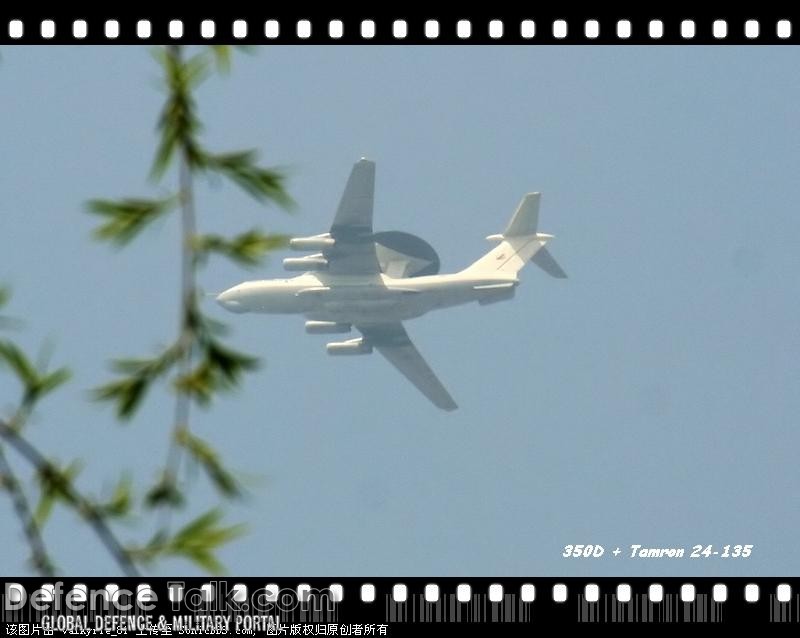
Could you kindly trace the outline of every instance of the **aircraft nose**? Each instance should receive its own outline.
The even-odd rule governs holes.
[[[232,312],[239,313],[244,312],[245,308],[239,299],[238,291],[234,289],[230,289],[223,292],[216,297],[216,300],[218,304],[227,310]]]

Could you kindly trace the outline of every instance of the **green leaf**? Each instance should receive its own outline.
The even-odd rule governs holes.
[[[257,369],[259,363],[257,358],[241,353],[226,347],[216,340],[210,340],[205,346],[205,355],[209,365],[225,382],[228,385],[235,385],[239,380],[243,373]]]
[[[224,238],[218,235],[201,235],[194,238],[193,247],[197,254],[202,258],[211,253],[215,253],[226,256],[233,261],[245,267],[252,267],[261,263],[266,253],[282,248],[288,245],[289,236],[281,234],[266,234],[257,229],[253,229],[229,239]]]
[[[126,515],[130,512],[132,506],[133,500],[132,488],[133,486],[131,477],[126,473],[119,480],[110,499],[99,507],[101,510],[111,517],[122,517]]]
[[[8,341],[0,341],[0,361],[4,361],[28,390],[36,387],[39,382],[39,375],[34,366],[16,345]]]
[[[133,358],[117,359],[112,362],[112,367],[117,373],[137,376],[154,377],[165,373],[179,360],[182,353],[182,349],[174,345],[163,350],[159,355],[149,358]]]
[[[232,388],[239,383],[242,375],[246,372],[254,370],[258,367],[258,359],[228,348],[213,338],[207,333],[198,334],[203,358],[189,374],[178,377],[174,383],[177,390],[190,396],[201,405],[209,404],[215,392]]]
[[[115,404],[118,417],[123,420],[128,420],[133,416],[144,398],[151,384],[160,376],[166,373],[179,359],[183,351],[177,344],[166,349],[156,357],[148,358],[135,358],[119,359],[112,362],[112,367],[115,372],[126,376],[103,385],[93,390],[94,399],[100,401],[107,401]]]
[[[164,505],[172,507],[178,507],[183,505],[185,499],[183,495],[177,487],[174,481],[165,476],[161,480],[148,491],[145,497],[145,502],[147,506],[152,508]]]
[[[163,199],[147,199],[129,198],[116,201],[100,199],[92,200],[87,204],[87,210],[92,213],[107,218],[107,221],[95,229],[94,236],[100,240],[112,242],[120,246],[126,245],[133,239],[149,224],[172,209],[178,201],[174,196]]]
[[[57,500],[61,499],[67,502],[72,503],[70,486],[82,468],[82,461],[75,460],[63,469],[59,468],[56,462],[51,462],[38,471],[36,477],[40,487],[40,498],[34,513],[34,519],[38,526],[43,526],[49,517]]]
[[[211,45],[209,48],[213,56],[218,73],[229,74],[231,68],[232,48],[230,45]]]
[[[67,381],[71,378],[71,372],[65,368],[61,368],[50,373],[45,373],[40,377],[36,393],[40,396],[49,393]]]
[[[201,465],[216,488],[225,496],[234,497],[241,495],[241,487],[233,476],[223,465],[216,451],[205,441],[194,435],[187,428],[182,428],[177,432],[176,441],[189,452],[193,459]]]
[[[222,545],[242,535],[246,527],[242,525],[223,526],[219,524],[223,514],[217,509],[213,509],[191,521],[177,532],[171,543],[171,554],[182,555],[212,573],[219,573],[223,571],[223,567],[214,555],[214,551]]]
[[[209,70],[207,58],[201,53],[197,54],[186,59],[182,58],[184,47],[175,45],[156,48],[154,52],[155,59],[161,66],[164,73],[164,81],[168,90],[175,93],[183,93],[196,88],[208,77]]]
[[[215,335],[220,336],[227,334],[229,330],[228,326],[222,322],[202,314],[199,310],[195,310],[195,317],[194,330],[197,335],[199,340],[203,342]]]
[[[224,544],[241,536],[246,528],[242,525],[224,526],[220,524],[222,514],[218,509],[212,509],[189,522],[172,537],[164,530],[159,530],[144,547],[133,547],[128,550],[130,555],[136,560],[148,563],[162,556],[174,556],[186,558],[211,573],[220,573],[225,570],[215,555],[216,550]]]
[[[22,324],[19,320],[5,316],[0,315],[0,329],[4,329],[18,327]],[[0,308],[4,307],[10,299],[11,295],[11,289],[5,286],[0,286]]]
[[[214,60],[216,68],[219,73],[227,75],[230,71],[232,55],[234,48],[243,53],[252,53],[256,47],[249,45],[213,45],[208,47]]]
[[[116,404],[117,416],[123,420],[128,420],[134,415],[146,393],[152,380],[145,377],[130,377],[108,383],[93,390],[94,399],[100,401],[108,401]]]
[[[40,528],[44,526],[49,518],[56,500],[54,493],[43,491],[33,515],[34,521]]]
[[[161,136],[151,172],[152,177],[159,178],[165,173],[178,149],[182,150],[190,166],[197,167],[202,164],[203,154],[196,139],[201,127],[195,112],[195,105],[192,92],[207,76],[208,66],[205,56],[199,54],[185,61],[181,58],[181,46],[171,46],[158,50],[157,57],[163,69],[168,95],[167,100],[162,110],[158,126]]]
[[[295,205],[285,188],[285,175],[277,169],[259,167],[256,163],[258,153],[254,150],[248,150],[221,154],[205,154],[203,162],[203,168],[220,174],[230,179],[258,201],[263,202],[271,201],[283,208],[289,210]]]
[[[216,388],[216,384],[213,371],[206,362],[202,362],[188,374],[178,377],[174,383],[175,387],[178,391],[186,394],[192,397],[201,405],[207,405],[211,400],[213,393]]]
[[[29,403],[29,407],[44,395],[52,391],[67,381],[71,375],[68,369],[62,368],[49,373],[37,371],[34,365],[16,345],[8,341],[0,341],[0,362],[5,362],[18,378],[25,388],[25,401]]]

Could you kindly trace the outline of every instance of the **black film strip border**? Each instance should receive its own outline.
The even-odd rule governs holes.
[[[104,17],[36,15],[30,16],[3,10],[0,14],[0,44],[78,44],[82,43],[129,44],[165,43],[318,44],[675,44],[797,44],[800,40],[797,32],[800,22],[793,13],[762,15],[694,15],[689,13],[675,17],[660,14],[603,16],[594,14],[572,17],[554,13],[507,16],[446,16],[412,17],[399,13],[385,17],[364,14],[359,16],[330,14],[256,15],[193,17],[158,17],[145,13],[123,17],[110,13]]]
[[[61,602],[60,614],[86,615],[82,612],[64,612],[64,600],[79,588],[95,600],[95,592],[133,592],[128,601],[144,589],[154,592],[158,601],[147,613],[170,622],[179,617],[191,625],[190,617],[212,618],[254,616],[256,604],[234,609],[226,601],[235,600],[245,603],[264,593],[281,603],[258,612],[270,615],[286,627],[297,626],[302,636],[305,625],[336,625],[340,636],[342,625],[387,626],[389,635],[401,635],[466,623],[474,625],[502,625],[504,634],[529,635],[531,628],[553,623],[561,625],[642,624],[676,624],[689,623],[733,625],[756,623],[800,625],[800,578],[723,577],[545,578],[349,578],[149,578],[137,579],[68,578],[52,581],[28,577],[3,580],[0,592],[0,624],[40,623],[42,614],[20,605],[8,611],[10,589],[23,587],[29,599],[38,590],[55,587]],[[92,625],[97,616],[121,615],[107,612],[92,615]]]

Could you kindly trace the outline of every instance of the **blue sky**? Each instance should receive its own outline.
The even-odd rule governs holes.
[[[324,353],[325,338],[304,335],[302,317],[232,316],[210,303],[206,311],[230,324],[236,346],[264,358],[264,368],[195,419],[194,431],[212,442],[251,485],[251,497],[229,509],[229,520],[248,522],[251,533],[221,553],[230,573],[245,575],[773,575],[798,573],[798,361],[800,357],[799,128],[800,79],[795,49],[762,47],[285,47],[237,56],[231,77],[209,80],[197,94],[207,143],[217,150],[258,147],[266,163],[288,167],[298,210],[292,215],[260,206],[227,185],[200,185],[197,195],[201,230],[235,234],[254,225],[299,236],[327,230],[352,163],[363,155],[377,161],[375,228],[417,233],[437,247],[444,271],[462,268],[489,249],[484,236],[501,230],[524,192],[543,191],[540,228],[557,236],[549,247],[571,278],[557,281],[531,266],[512,302],[440,311],[409,323],[407,330],[461,407],[454,413],[439,412],[380,357],[333,359]],[[177,325],[178,253],[177,217],[157,224],[121,253],[90,240],[94,220],[82,210],[87,198],[163,193],[145,181],[156,140],[154,128],[163,95],[158,90],[158,69],[145,48],[121,47],[6,48],[0,66],[0,121],[4,122],[0,163],[0,280],[14,286],[12,313],[25,319],[25,330],[12,336],[33,351],[50,341],[53,363],[71,366],[74,380],[43,404],[29,427],[30,437],[59,460],[86,459],[79,485],[93,493],[107,491],[121,467],[149,484],[163,459],[172,410],[169,393],[157,391],[130,425],[118,426],[109,409],[87,400],[88,390],[109,378],[106,361],[116,356],[147,354],[172,339]],[[85,575],[115,574],[115,566],[70,511],[58,510],[44,535],[64,572]],[[608,556],[611,549],[635,543],[655,547],[754,544],[749,559],[633,560]],[[26,549],[7,497],[0,500],[0,573],[27,574]],[[284,276],[278,254],[265,266],[249,273],[213,260],[200,276],[204,290],[219,291],[248,278]],[[564,545],[602,543],[607,556],[594,561],[561,558]],[[151,520],[135,520],[118,528],[121,538],[144,540],[154,530]],[[214,498],[202,480],[192,480],[192,501],[199,507]],[[12,407],[18,388],[3,374],[0,407]],[[161,563],[155,574],[196,573],[184,562]]]

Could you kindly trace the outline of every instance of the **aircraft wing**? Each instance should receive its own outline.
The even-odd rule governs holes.
[[[338,207],[335,218],[330,230],[330,235],[336,242],[333,248],[325,251],[325,257],[328,261],[328,270],[334,274],[357,275],[376,275],[380,273],[380,266],[373,237],[373,212],[375,173],[375,162],[362,158],[353,167]]]
[[[368,343],[374,347],[428,398],[438,407],[444,410],[451,411],[457,409],[457,405],[413,344],[402,324],[398,322],[394,323],[375,324],[356,326],[363,335]]]

